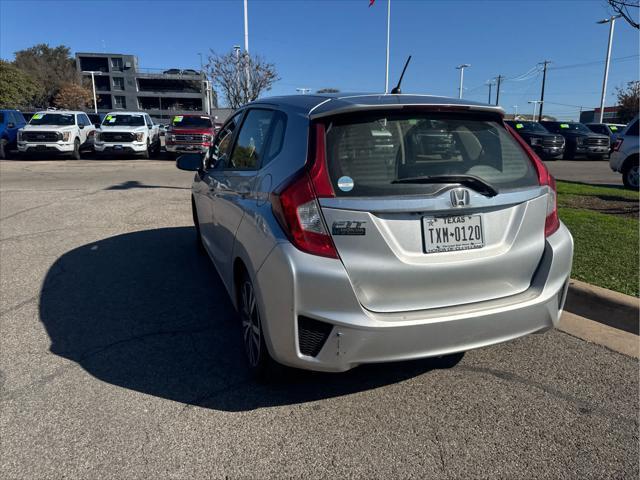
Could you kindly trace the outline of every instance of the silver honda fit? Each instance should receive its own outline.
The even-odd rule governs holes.
[[[557,324],[564,303],[572,261],[573,238],[557,216],[555,181],[535,153],[504,122],[501,108],[460,100],[418,95],[305,95],[262,99],[240,108],[219,131],[207,161],[195,153],[178,158],[177,168],[196,172],[192,188],[192,206],[198,244],[211,258],[241,317],[244,347],[251,371],[261,375],[275,362],[299,368],[341,372],[363,363],[394,361],[434,356],[443,357],[546,330]]]

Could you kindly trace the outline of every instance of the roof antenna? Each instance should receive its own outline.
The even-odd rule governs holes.
[[[406,70],[411,59],[411,55],[410,55],[407,60],[405,64],[402,72],[400,78],[396,87],[392,89],[391,94],[400,94],[402,93],[400,87]]]

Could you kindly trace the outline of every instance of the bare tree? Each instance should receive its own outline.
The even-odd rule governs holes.
[[[234,109],[258,98],[260,94],[271,89],[273,83],[279,79],[274,64],[264,61],[261,57],[237,51],[231,51],[225,54],[218,54],[211,50],[205,68],[214,86],[220,89],[229,106]]]
[[[631,8],[640,9],[640,0],[608,0],[608,3],[613,10],[616,14],[620,14],[631,26],[637,29],[640,29],[640,24],[634,19],[634,15],[629,9]],[[635,15],[637,17],[637,12],[636,10]]]
[[[634,118],[637,115],[640,108],[640,81],[631,81],[624,87],[620,87],[616,88],[616,94],[619,107],[618,114],[620,118],[623,122],[627,122]]]

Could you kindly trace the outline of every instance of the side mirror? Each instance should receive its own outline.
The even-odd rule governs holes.
[[[15,128],[15,124],[13,122],[9,122],[7,126],[7,128],[11,129],[14,128]]]
[[[84,129],[85,125],[81,124],[77,126],[80,128],[78,129]]]
[[[149,125],[148,128],[149,130],[153,129],[153,125]]]
[[[201,169],[203,165],[203,158],[201,154],[195,153],[190,153],[179,156],[176,160],[176,164],[177,168],[182,170],[189,171],[197,171]]]

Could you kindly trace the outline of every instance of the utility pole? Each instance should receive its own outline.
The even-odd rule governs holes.
[[[248,22],[248,0],[244,0],[244,26],[245,54],[244,52],[245,60],[246,89],[248,93],[250,85],[249,52],[249,45]]]
[[[463,89],[464,69],[472,66],[469,64],[461,64],[455,68],[460,70],[460,76],[459,95],[459,99],[462,99],[463,95]]]
[[[518,114],[518,105],[513,105],[514,111],[514,119]]]
[[[504,77],[502,75],[498,75],[497,78],[496,98],[496,106],[499,105],[499,99],[500,93],[501,81]]]
[[[544,96],[546,79],[547,67],[549,63],[552,63],[550,61],[546,60],[545,61],[540,63],[543,67],[543,77],[542,82],[540,103],[539,116],[539,120],[543,120],[543,114]]]
[[[610,60],[612,47],[612,44],[615,22],[616,19],[621,17],[621,15],[617,15],[597,22],[597,24],[604,24],[609,23],[610,25],[606,59],[601,98],[599,116],[599,123],[603,123],[604,109],[606,92]]]
[[[493,83],[490,79],[489,81],[487,81],[486,85],[488,85],[489,89],[489,93],[488,102],[486,103],[490,104],[491,104],[491,102],[492,94],[491,96],[492,91],[492,87]]]
[[[386,60],[385,83],[385,94],[389,93],[388,83],[389,85],[389,67],[390,45],[390,26],[391,4],[391,0],[387,0],[387,31],[386,54]]]

